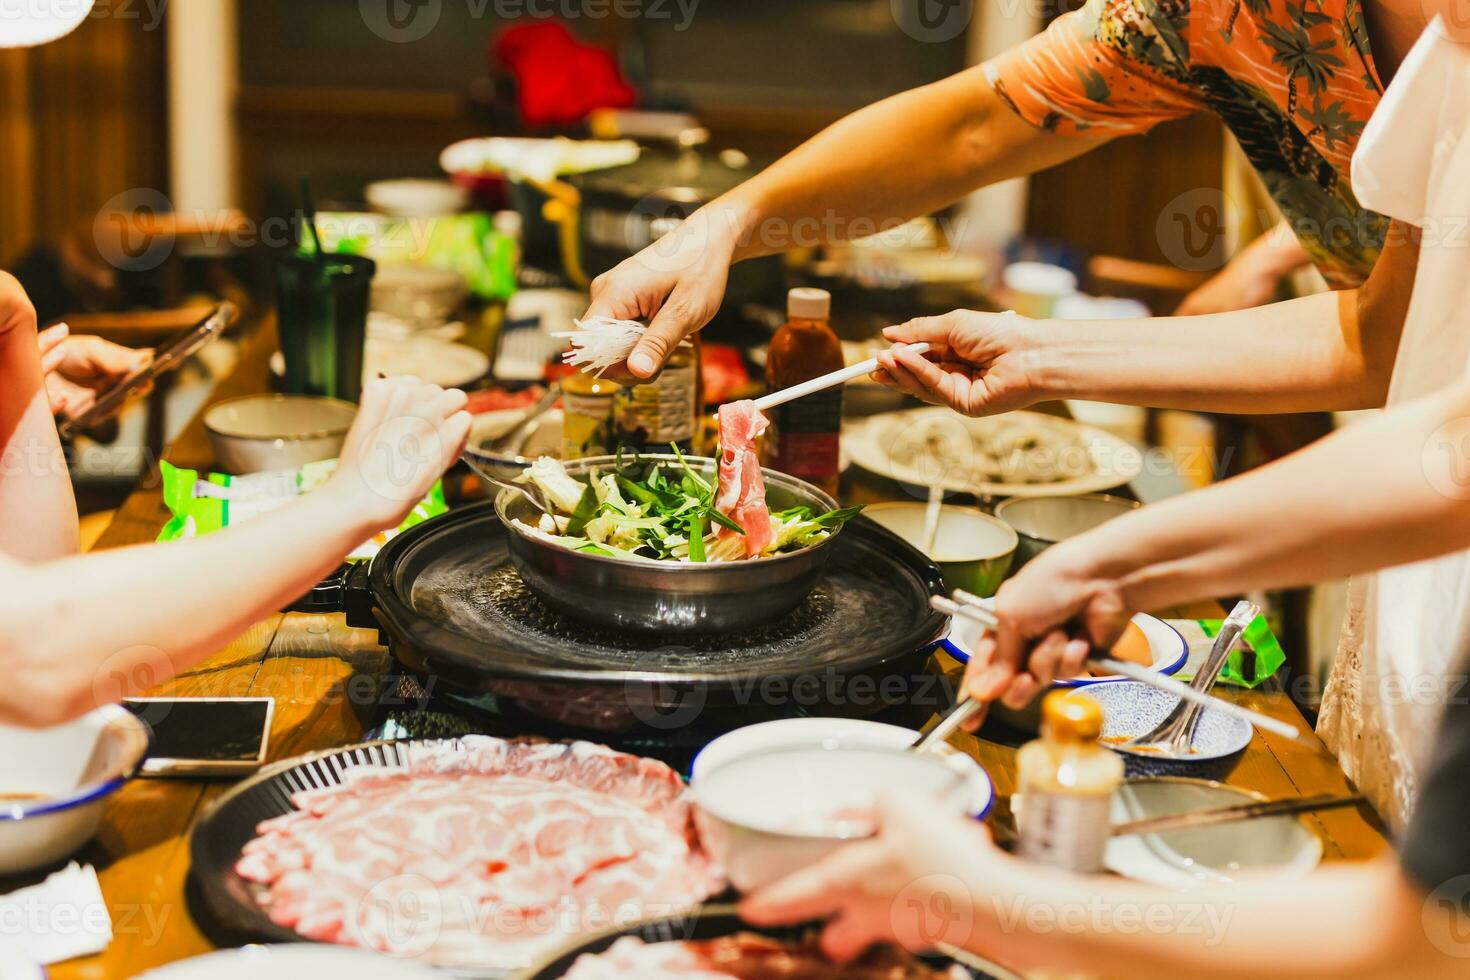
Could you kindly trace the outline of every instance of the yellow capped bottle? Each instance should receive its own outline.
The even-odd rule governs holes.
[[[1046,695],[1042,707],[1041,738],[1025,744],[1017,754],[1019,805],[1017,819],[1020,855],[1031,861],[1088,874],[1102,870],[1104,849],[1110,837],[1112,795],[1124,778],[1124,761],[1099,743],[1104,718],[1099,703],[1078,693],[1058,689]]]

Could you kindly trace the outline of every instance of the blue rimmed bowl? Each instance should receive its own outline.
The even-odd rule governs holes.
[[[1124,743],[1148,732],[1165,719],[1180,701],[1173,695],[1134,681],[1125,681],[1116,684],[1094,685],[1083,692],[1101,705],[1104,719],[1102,738],[1107,747],[1124,757],[1127,776],[1132,777],[1161,776],[1180,776],[1209,779],[1223,779],[1235,767],[1253,735],[1253,726],[1246,719],[1207,709],[1203,710],[1188,755],[1174,756],[1127,747]]]
[[[1171,676],[1181,670],[1189,658],[1188,644],[1180,633],[1162,620],[1148,614],[1141,613],[1134,616],[1124,636],[1114,648],[1114,657],[1148,664],[1151,670]],[[951,621],[949,634],[935,646],[961,663],[967,663],[983,632],[981,625],[969,619],[956,618]],[[1020,710],[1011,709],[997,701],[990,706],[989,715],[1024,733],[1034,734],[1039,729],[1041,696]],[[1121,683],[1127,680],[1119,675],[1093,675],[1053,682],[1053,688],[1093,688],[1100,685]]]
[[[137,774],[149,750],[151,736],[146,724],[118,705],[107,705],[63,725],[42,729],[0,725],[0,874],[16,874],[49,865],[75,852],[97,832],[105,799]]]
[[[932,796],[926,803],[983,820],[993,806],[996,789],[986,770],[972,758],[946,745],[917,756],[906,752],[920,732],[896,726],[858,719],[809,717],[774,720],[737,729],[712,741],[692,760],[690,785],[697,803],[695,818],[704,845],[727,872],[732,885],[744,893],[774,881],[870,834],[871,829],[845,834],[795,829],[792,817],[816,814],[823,809],[868,809],[879,792],[897,792],[911,797]],[[741,769],[741,764],[755,760],[770,763],[762,772]],[[825,759],[798,759],[819,752],[827,753]]]

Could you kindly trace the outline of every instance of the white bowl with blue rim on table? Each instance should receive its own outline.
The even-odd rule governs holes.
[[[40,868],[66,857],[87,842],[98,829],[104,800],[137,774],[150,748],[151,734],[145,724],[119,705],[106,705],[62,725],[41,729],[0,724],[0,851],[0,874],[15,874]]]
[[[692,761],[691,786],[697,804],[695,818],[703,844],[727,872],[732,886],[747,892],[815,862],[833,850],[872,835],[872,810],[881,791],[932,798],[934,805],[983,820],[993,806],[996,790],[989,776],[975,759],[947,745],[923,756],[908,751],[920,733],[903,727],[857,719],[805,717],[770,721],[737,729],[710,742]]]
[[[1189,657],[1188,645],[1182,635],[1166,622],[1149,614],[1141,613],[1134,616],[1110,654],[1111,658],[1140,664],[1160,674],[1172,676],[1183,668]],[[948,634],[935,647],[962,664],[968,662],[985,628],[974,620],[956,616],[951,621]],[[1031,734],[1038,730],[1040,720],[1039,707],[1044,692],[1018,712],[997,701],[990,706],[989,715],[1024,733]],[[1078,689],[1125,681],[1121,675],[1092,675],[1055,681],[1053,687]]]

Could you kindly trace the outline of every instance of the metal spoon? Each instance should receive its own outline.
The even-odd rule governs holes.
[[[488,445],[489,450],[496,453],[519,456],[525,443],[541,418],[561,396],[561,387],[559,383],[551,383],[540,397],[526,412],[522,419],[508,432],[490,441]]]
[[[543,492],[533,484],[524,484],[505,479],[497,475],[466,452],[461,457],[468,466],[485,482],[500,488],[523,496],[541,512],[555,518],[558,514],[545,498]]]
[[[1191,682],[1190,688],[1203,694],[1209,694],[1215,685],[1230,654],[1241,640],[1244,631],[1257,616],[1260,608],[1255,604],[1243,599],[1234,608],[1224,622],[1207,657]],[[1148,747],[1176,757],[1186,755],[1189,751],[1202,714],[1199,704],[1181,700],[1160,723],[1151,730],[1124,743],[1128,747]]]

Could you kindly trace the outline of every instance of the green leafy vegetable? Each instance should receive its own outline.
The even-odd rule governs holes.
[[[717,562],[745,559],[744,528],[715,507],[715,488],[674,448],[677,463],[619,455],[613,472],[591,470],[582,482],[569,476],[559,462],[543,457],[529,469],[526,478],[540,486],[561,513],[555,529],[547,517],[535,529],[538,534],[574,550],[602,556],[642,560]],[[820,542],[861,510],[855,506],[820,514],[809,506],[799,506],[772,513],[773,544],[762,554],[805,548]]]

